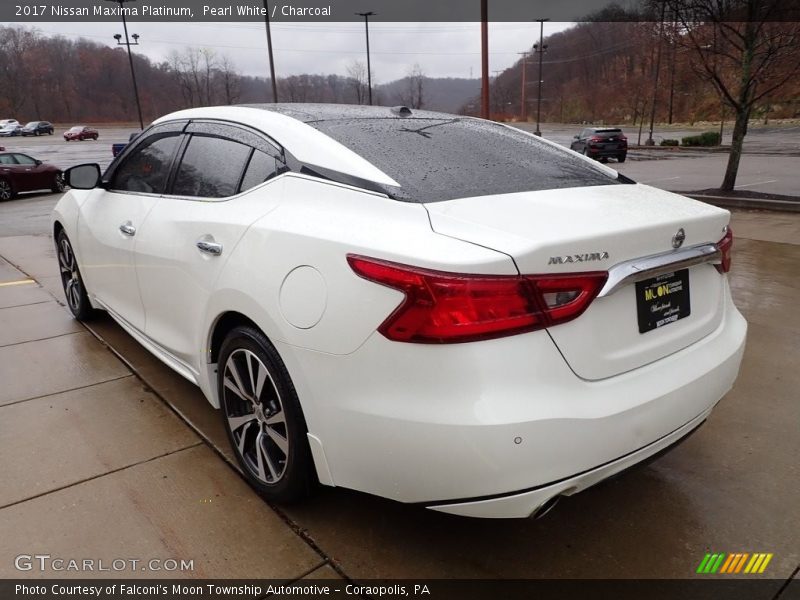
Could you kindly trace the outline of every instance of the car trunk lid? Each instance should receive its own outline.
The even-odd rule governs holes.
[[[612,266],[674,251],[673,237],[683,237],[682,248],[719,242],[730,217],[727,211],[674,194],[637,184],[551,190],[462,199],[426,204],[433,231],[503,252],[512,257],[521,273],[526,275],[608,271]],[[637,300],[637,283],[623,285],[612,293],[596,298],[583,315],[573,321],[549,328],[549,333],[567,362],[578,376],[591,380],[603,379],[644,365],[684,348],[712,332],[721,323],[725,280],[710,263],[687,266],[685,277],[688,299],[681,318],[641,333],[640,304]],[[660,283],[651,288],[651,294],[658,291]]]

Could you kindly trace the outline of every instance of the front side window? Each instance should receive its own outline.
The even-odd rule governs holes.
[[[154,135],[145,140],[128,155],[115,171],[110,186],[110,190],[150,193],[163,193],[168,178],[172,160],[180,138],[180,134],[175,132],[166,134]]]
[[[20,154],[15,154],[14,157],[19,165],[35,165],[36,163],[34,159],[26,155]]]
[[[221,198],[235,195],[238,191],[239,183],[252,150],[249,146],[227,139],[196,134],[191,137],[178,170],[172,190],[172,195],[212,198]]]

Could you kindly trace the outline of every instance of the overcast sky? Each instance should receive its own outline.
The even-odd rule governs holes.
[[[480,24],[473,23],[370,23],[371,58],[374,82],[385,83],[405,76],[414,63],[419,63],[428,77],[480,77]],[[194,23],[129,23],[129,34],[139,33],[141,45],[134,48],[134,52],[144,54],[156,61],[165,60],[171,51],[191,46],[213,48],[218,54],[227,54],[244,75],[268,76],[264,25],[257,23]],[[279,76],[306,73],[333,73],[345,75],[347,67],[354,59],[365,60],[364,24],[349,23],[272,23],[276,71]],[[539,37],[539,23],[493,23],[489,25],[490,71],[503,70],[520,58],[517,53],[531,46]],[[116,44],[113,35],[122,32],[122,24],[96,23],[42,23],[30,24],[46,35],[60,34],[73,39],[82,36],[111,46]],[[545,23],[545,36],[570,27],[572,23]]]

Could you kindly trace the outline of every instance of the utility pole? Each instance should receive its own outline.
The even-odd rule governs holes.
[[[526,90],[526,78],[527,64],[526,60],[529,54],[529,51],[517,53],[522,56],[522,66],[521,89],[521,98],[520,119],[523,123],[527,121],[527,113]]]
[[[547,45],[543,44],[543,23],[550,20],[545,18],[546,19],[537,19],[536,21],[540,22],[540,40],[538,46],[534,45],[535,51],[539,53],[538,89],[537,112],[537,123],[535,135],[541,136],[540,125],[542,90],[542,86],[543,80],[542,76],[543,56],[544,53],[547,49]]]
[[[272,102],[277,104],[278,100],[277,83],[275,73],[273,50],[271,35],[270,16],[268,0],[263,0],[266,33],[268,53],[272,92]]]
[[[131,50],[131,45],[139,45],[139,34],[133,34],[134,42],[130,42],[128,34],[127,25],[125,17],[124,3],[136,0],[106,0],[119,4],[125,36],[125,43],[121,42],[121,35],[117,33],[114,37],[119,45],[125,45],[127,50],[135,98],[140,126],[143,131],[144,127],[142,113],[137,83]]]
[[[370,51],[369,35],[368,20],[370,16],[373,16],[377,13],[371,12],[356,13],[354,14],[364,17],[365,23],[366,42],[367,64],[368,88],[368,94],[369,104],[372,105],[373,103],[372,95],[371,74]]]
[[[481,0],[481,63],[482,75],[481,98],[481,117],[485,119],[490,119],[489,88],[489,71],[488,48],[488,0]]]

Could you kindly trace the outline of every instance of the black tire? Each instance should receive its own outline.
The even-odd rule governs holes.
[[[59,172],[54,176],[53,184],[51,187],[51,191],[54,193],[64,193],[66,186],[63,173]]]
[[[263,333],[252,327],[243,326],[233,329],[225,338],[220,351],[217,380],[222,420],[236,458],[251,486],[268,501],[295,502],[309,496],[317,485],[317,481],[307,437],[307,428],[296,392],[283,362],[275,349]]]
[[[624,163],[626,160],[627,155],[626,156],[626,153],[618,155],[617,160],[620,163]]]
[[[56,238],[56,249],[62,283],[68,307],[76,319],[83,321],[90,320],[96,313],[90,303],[71,244],[64,230],[60,230]]]
[[[14,198],[16,193],[13,187],[9,181],[5,179],[0,178],[0,201],[10,200]]]

